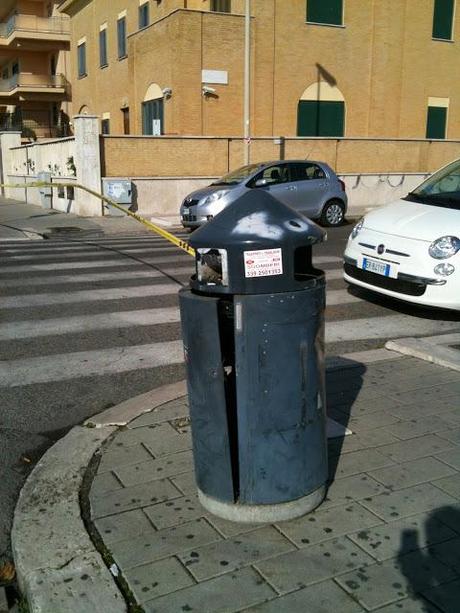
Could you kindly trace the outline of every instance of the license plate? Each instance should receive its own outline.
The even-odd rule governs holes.
[[[390,264],[366,258],[363,258],[362,264],[362,268],[365,270],[388,277],[394,276],[393,272],[391,268]]]

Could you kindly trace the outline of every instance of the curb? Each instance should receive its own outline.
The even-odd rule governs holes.
[[[87,420],[82,426],[76,426],[64,437],[46,452],[29,476],[21,492],[16,508],[11,536],[13,553],[20,590],[28,603],[31,613],[87,613],[92,610],[101,613],[127,613],[126,603],[111,574],[89,536],[81,516],[79,494],[89,462],[107,439],[121,426],[125,426],[133,419],[187,393],[185,380],[157,388],[116,405]],[[384,348],[335,356],[326,360],[326,369],[330,371],[371,363],[402,358],[400,354]]]
[[[115,583],[101,556],[90,539],[81,516],[79,494],[87,467],[92,457],[107,439],[121,426],[125,425],[134,418],[186,393],[185,381],[167,385],[135,397],[107,410],[88,420],[81,426],[75,426],[70,432],[47,451],[30,474],[22,490],[15,511],[11,539],[19,587],[29,606],[31,613],[87,613],[92,610],[101,613],[121,613],[127,610],[124,598]]]
[[[454,333],[423,338],[410,337],[389,341],[384,345],[386,349],[421,359],[453,370],[460,371],[460,351],[448,346],[454,344],[460,345],[460,333]]]

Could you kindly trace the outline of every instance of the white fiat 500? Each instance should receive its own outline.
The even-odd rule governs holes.
[[[460,159],[436,172],[404,198],[369,213],[355,226],[348,240],[344,256],[344,278],[348,283],[399,299],[423,305],[460,310]]]

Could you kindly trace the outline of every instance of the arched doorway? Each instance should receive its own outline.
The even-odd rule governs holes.
[[[336,86],[331,85],[321,80],[310,85],[303,93],[298,103],[297,122],[297,136],[335,136],[339,137],[344,136],[345,116],[345,103],[344,96]]]
[[[142,103],[142,133],[145,135],[154,135],[158,136],[164,133],[164,109],[163,94],[162,90],[158,84],[153,83],[148,88]]]

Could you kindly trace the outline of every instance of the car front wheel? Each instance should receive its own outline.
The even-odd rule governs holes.
[[[321,214],[320,221],[322,225],[331,227],[338,226],[342,224],[344,220],[344,205],[338,200],[329,200],[324,206]]]

